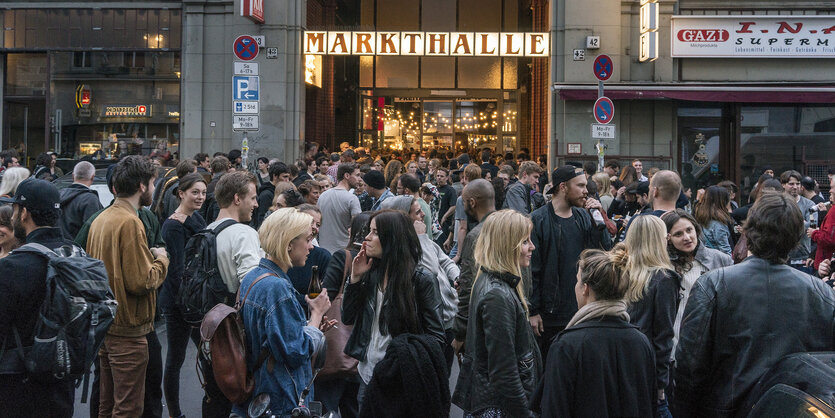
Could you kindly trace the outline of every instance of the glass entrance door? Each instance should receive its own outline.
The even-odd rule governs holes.
[[[4,149],[13,148],[17,149],[21,157],[21,164],[29,167],[33,166],[35,157],[39,154],[46,151],[45,124],[45,99],[40,99],[6,101],[5,116]]]

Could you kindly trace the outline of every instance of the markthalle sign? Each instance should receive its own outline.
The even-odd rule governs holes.
[[[304,35],[303,53],[310,55],[368,55],[435,56],[496,56],[519,57],[547,57],[550,53],[550,37],[548,33],[534,32],[527,33],[489,32],[374,32],[308,31]]]

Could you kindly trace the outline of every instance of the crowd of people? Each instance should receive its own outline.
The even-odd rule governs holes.
[[[831,260],[835,251],[835,193],[825,202],[814,180],[795,171],[764,171],[745,202],[738,201],[739,187],[728,181],[693,191],[675,171],[648,169],[638,159],[623,167],[613,159],[599,172],[595,163],[568,165],[547,171],[545,155],[533,162],[526,150],[516,155],[420,153],[382,153],[343,145],[340,153],[328,153],[315,143],[306,143],[303,158],[289,163],[260,157],[252,173],[242,164],[240,152],[204,154],[165,168],[146,157],[128,156],[107,168],[107,187],[116,198],[105,207],[92,187],[96,168],[85,160],[74,165],[73,184],[59,191],[53,183],[55,162],[43,155],[32,175],[9,153],[1,154],[0,213],[0,411],[11,416],[72,416],[76,382],[32,380],[23,366],[45,295],[48,260],[15,249],[37,243],[66,256],[88,256],[103,261],[116,303],[115,316],[94,361],[91,417],[162,417],[164,399],[171,417],[186,416],[179,399],[183,391],[201,391],[203,417],[247,417],[251,399],[231,401],[213,370],[213,355],[181,296],[197,240],[209,234],[223,303],[236,307],[245,333],[247,370],[254,380],[253,395],[269,394],[269,410],[276,416],[290,416],[295,408],[317,404],[343,417],[370,416],[424,417],[447,416],[453,403],[468,417],[589,416],[737,416],[752,406],[749,396],[761,376],[782,357],[791,353],[835,350],[835,296]],[[197,345],[201,382],[183,382],[180,375],[190,341]],[[155,325],[165,324],[168,344],[164,360]],[[460,375],[451,389],[448,375],[457,361]]]

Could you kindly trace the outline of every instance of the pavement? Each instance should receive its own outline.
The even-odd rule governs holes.
[[[197,348],[190,341],[185,361],[181,370],[180,388],[180,402],[181,408],[186,417],[201,417],[201,405],[203,393],[196,375],[196,365]],[[76,399],[74,413],[74,418],[90,418],[89,405],[80,401],[82,391],[79,387],[76,391]],[[164,362],[167,350],[167,333],[164,323],[160,322],[156,327],[158,337],[162,346],[162,357]],[[450,390],[454,390],[458,375],[458,365],[454,360],[450,378]],[[450,412],[450,418],[463,418],[462,410],[453,405]],[[163,398],[163,416],[169,416],[167,404]]]

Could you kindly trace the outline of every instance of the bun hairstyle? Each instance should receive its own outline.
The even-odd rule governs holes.
[[[579,267],[581,271],[580,279],[582,283],[588,285],[594,292],[598,300],[607,300],[612,301],[623,300],[629,287],[629,277],[626,273],[626,267],[629,260],[628,249],[624,246],[618,246],[610,252],[599,250],[586,250],[580,255]]]

